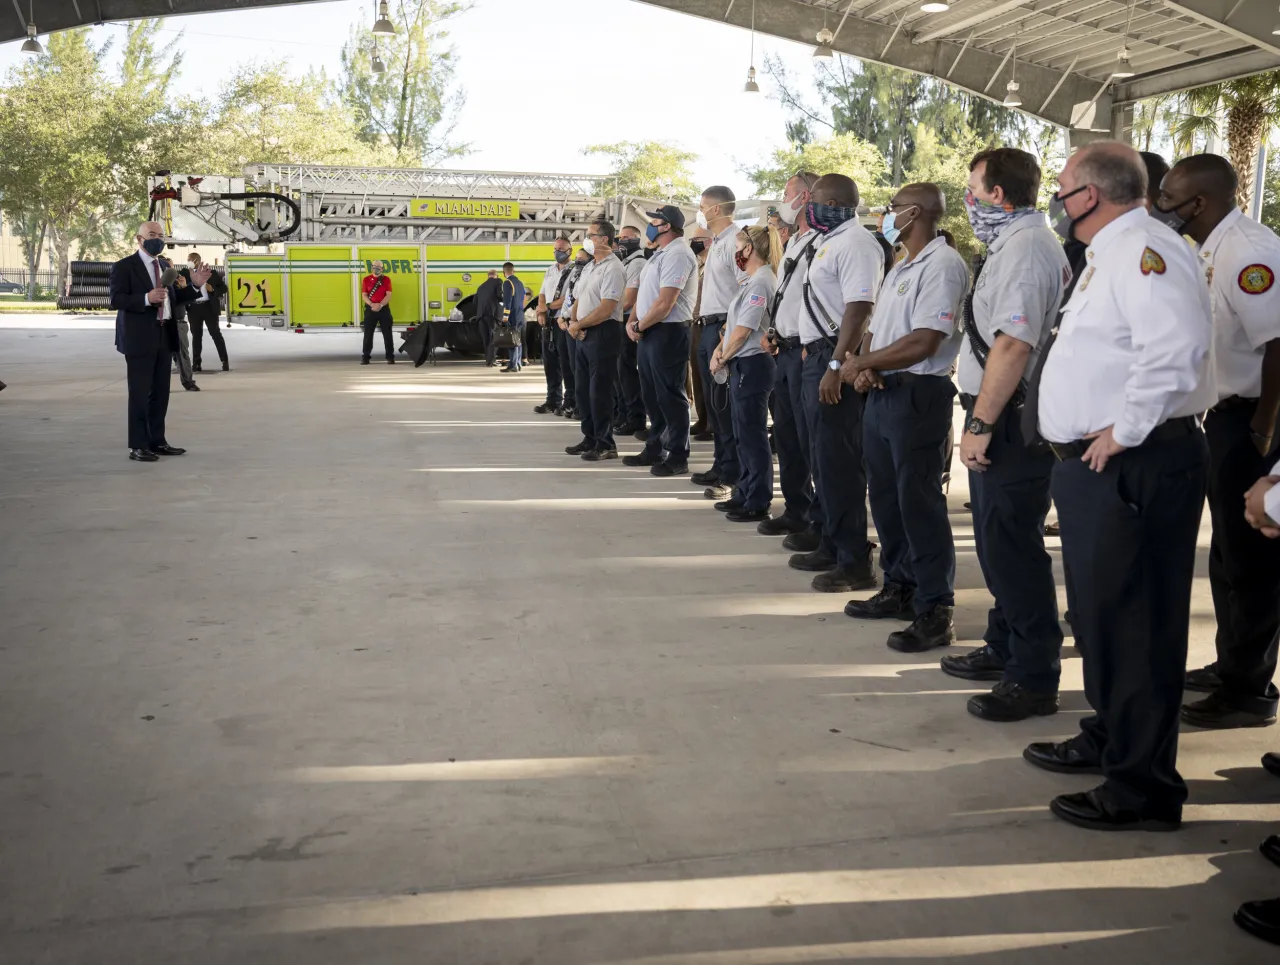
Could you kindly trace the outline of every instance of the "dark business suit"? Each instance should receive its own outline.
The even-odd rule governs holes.
[[[483,342],[487,364],[494,365],[496,354],[493,344],[494,328],[501,319],[503,310],[502,281],[498,278],[491,278],[480,284],[474,297],[476,309],[475,318],[479,325]]]
[[[170,284],[168,291],[171,318],[161,323],[158,316],[161,307],[145,303],[147,294],[157,285],[142,257],[136,253],[113,264],[109,279],[109,304],[117,310],[115,343],[117,350],[126,357],[128,389],[128,445],[130,449],[149,450],[166,444],[165,421],[169,398],[172,355],[178,348],[177,329],[173,317],[177,317],[179,307],[194,300],[198,295],[192,286],[180,289]],[[169,265],[162,257],[159,262],[161,272]]]
[[[220,360],[224,367],[230,367],[224,339],[219,326],[221,311],[221,298],[227,291],[226,283],[220,272],[215,270],[211,275],[207,284],[211,290],[207,302],[191,304],[187,310],[192,340],[192,354],[195,370],[200,372],[202,361],[203,336],[206,326],[215,346]],[[189,274],[188,270],[184,268],[184,274]]]

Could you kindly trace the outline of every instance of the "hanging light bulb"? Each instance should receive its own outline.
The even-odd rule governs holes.
[[[386,69],[385,65],[380,56],[378,49],[375,44],[373,51],[371,69],[374,74],[380,74],[384,73]]]
[[[378,17],[373,26],[370,32],[375,36],[394,36],[396,32],[395,27],[389,18],[388,5],[387,0],[381,0],[378,10]]]
[[[1007,92],[1006,97],[1003,102],[1003,106],[1011,108],[1020,106],[1022,102],[1018,92],[1019,88],[1018,82],[1014,80],[1010,80],[1006,88]]]
[[[22,53],[34,56],[38,56],[44,52],[42,47],[37,38],[38,30],[34,21],[33,4],[32,0],[29,6],[29,17],[27,25],[27,30],[28,38],[20,48]]]
[[[950,9],[950,3],[943,0],[930,0],[927,2],[923,3],[920,8],[922,12],[929,13],[938,13],[945,12]]]
[[[1132,68],[1130,62],[1130,52],[1127,46],[1122,46],[1117,54],[1118,65],[1112,74],[1113,78],[1123,79],[1135,76],[1135,73]]]
[[[814,59],[832,59],[834,55],[830,44],[834,38],[834,34],[824,26],[817,34],[816,38],[818,43],[814,50],[812,55]]]
[[[744,88],[744,92],[749,93],[759,93],[760,89],[756,79],[756,71],[754,67],[750,67],[748,73],[748,78]]]

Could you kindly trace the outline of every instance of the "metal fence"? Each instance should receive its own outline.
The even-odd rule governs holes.
[[[30,277],[25,267],[0,267],[0,294],[9,294],[11,285],[16,284],[22,286],[25,292]],[[57,270],[40,270],[35,273],[35,279],[39,295],[54,296],[60,294],[62,287]]]

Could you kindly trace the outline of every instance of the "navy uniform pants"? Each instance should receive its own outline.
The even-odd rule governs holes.
[[[768,407],[775,380],[775,362],[770,354],[758,354],[733,359],[729,362],[733,421],[741,470],[737,487],[739,499],[747,511],[767,510],[773,498],[773,463],[768,434]]]
[[[668,322],[650,327],[642,333],[637,353],[642,395],[651,427],[645,449],[655,458],[661,458],[664,450],[668,462],[687,466],[689,451],[689,404],[686,387],[689,353],[690,328],[688,322]]]
[[[1049,486],[1055,459],[1050,452],[1034,453],[1023,443],[1018,410],[1008,405],[993,427],[986,457],[992,462],[983,472],[968,472],[977,557],[987,586],[994,599],[983,640],[1004,662],[1004,680],[1021,685],[1035,694],[1053,694],[1058,692],[1063,635],[1058,620],[1056,591],[1051,558],[1044,546],[1043,526],[1050,506]]]
[[[615,406],[615,419],[618,424],[642,425],[645,418],[645,411],[641,393],[637,356],[637,345],[623,331],[617,362],[617,384],[618,388]],[[631,319],[628,315],[624,320],[624,326]]]
[[[1217,669],[1224,695],[1242,709],[1269,712],[1277,692],[1272,682],[1277,666],[1277,634],[1280,630],[1280,540],[1269,539],[1248,525],[1242,510],[1242,496],[1259,478],[1268,474],[1276,456],[1264,457],[1258,454],[1249,430],[1257,402],[1233,402],[1229,400],[1205,417],[1204,427],[1209,449],[1208,502],[1212,520],[1212,537],[1209,560],[1209,577],[1217,625]]]
[[[564,398],[562,387],[563,380],[561,359],[556,336],[561,334],[554,320],[548,319],[545,325],[541,325],[541,335],[542,355],[547,391],[545,403],[552,408],[558,408],[563,404]]]
[[[374,310],[366,306],[363,321],[363,338],[362,355],[363,359],[369,359],[371,355],[375,330],[380,328],[382,335],[386,357],[389,361],[394,359],[395,351],[392,324],[392,314],[388,305],[379,310]]]
[[[575,377],[577,399],[583,437],[596,450],[604,451],[616,448],[612,430],[615,385],[617,374],[617,360],[623,333],[620,321],[608,320],[599,325],[585,330],[585,338],[577,344],[578,362]]]
[[[776,357],[776,375],[773,402],[773,439],[777,454],[781,488],[784,499],[786,515],[801,522],[808,522],[813,530],[821,531],[821,509],[814,496],[809,467],[809,436],[803,400],[802,360],[800,347],[797,343],[794,347],[782,345]]]
[[[577,364],[577,342],[569,336],[567,332],[560,329],[558,320],[550,323],[555,327],[554,337],[560,359],[560,369],[564,385],[564,403],[567,407],[576,408],[577,404],[576,370]]]
[[[710,373],[710,360],[721,340],[724,327],[723,322],[703,324],[698,350],[698,365],[710,430],[713,434],[714,457],[711,471],[717,474],[721,483],[728,486],[736,486],[741,473],[732,412],[732,392],[727,405],[722,394],[718,408],[715,395],[716,387]]]
[[[1100,762],[1105,777],[1101,792],[1113,807],[1162,818],[1177,817],[1188,791],[1175,766],[1188,641],[1191,591],[1199,526],[1206,490],[1208,450],[1203,433],[1196,428],[1183,435],[1150,442],[1112,457],[1101,474],[1073,455],[1055,464],[1050,488],[1061,519],[1063,556],[1072,578],[1072,617],[1083,659],[1085,695],[1095,714],[1081,721],[1081,732],[1071,743],[1087,759]]]
[[[919,616],[938,606],[954,606],[955,549],[942,482],[944,443],[952,421],[955,389],[949,377],[907,374],[884,374],[885,389],[869,391],[863,421],[863,441],[871,511],[881,543],[880,564],[886,579],[914,592],[914,611]]]
[[[167,332],[162,335],[163,349],[152,353],[126,356],[128,397],[128,445],[130,449],[149,449],[166,444],[165,421],[169,402],[173,353],[172,341]],[[174,324],[168,321],[165,328],[174,329]]]
[[[810,443],[810,465],[817,497],[822,507],[822,549],[836,558],[838,566],[850,568],[866,561],[871,551],[868,535],[867,480],[863,462],[862,425],[865,397],[848,386],[842,386],[840,400],[836,405],[820,403],[818,393],[819,385],[834,354],[834,343],[825,338],[805,345],[806,356],[802,373],[805,412]]]

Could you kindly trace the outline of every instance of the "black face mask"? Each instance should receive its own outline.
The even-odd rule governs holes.
[[[640,242],[638,238],[619,239],[619,247],[625,255],[630,255],[640,249]]]
[[[657,252],[657,248],[645,248],[644,251],[644,256],[645,260],[652,258]]]
[[[1184,217],[1179,214],[1179,209],[1183,208],[1197,200],[1197,197],[1192,197],[1167,209],[1154,205],[1150,212],[1151,216],[1163,223],[1179,234],[1183,234],[1186,227],[1196,216]]]
[[[706,245],[704,240],[700,239],[695,239],[690,242],[690,247],[695,255],[700,255],[705,249]]]
[[[1064,195],[1057,191],[1050,200],[1049,209],[1049,218],[1056,233],[1066,241],[1075,240],[1074,229],[1075,224],[1092,214],[1097,209],[1097,203],[1083,214],[1074,218],[1066,211],[1065,200],[1085,190],[1089,185],[1082,186]]]

